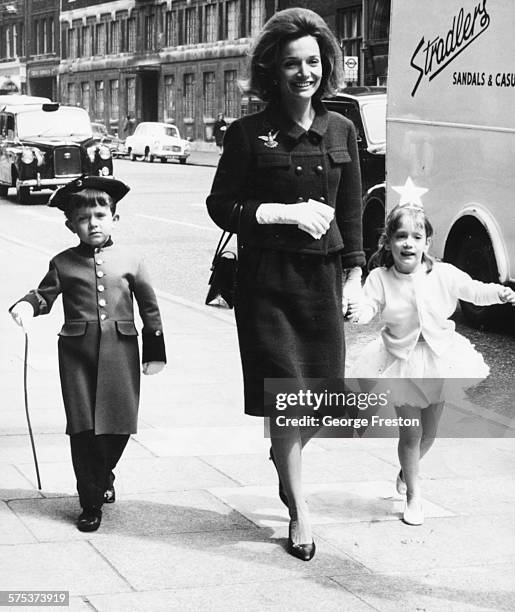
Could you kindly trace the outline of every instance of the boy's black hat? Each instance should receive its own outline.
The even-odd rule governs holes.
[[[116,179],[98,176],[88,176],[85,175],[73,180],[55,191],[51,196],[48,202],[48,206],[52,207],[56,207],[65,212],[70,196],[85,189],[94,189],[106,192],[113,200],[115,204],[124,197],[129,191],[130,187],[121,181]]]

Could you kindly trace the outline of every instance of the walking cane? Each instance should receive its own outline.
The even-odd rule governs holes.
[[[31,444],[37,479],[38,489],[42,490],[39,469],[31,423],[29,414],[28,397],[27,372],[28,370],[28,333],[24,330],[25,337],[24,360],[24,392],[25,410],[28,428]]]

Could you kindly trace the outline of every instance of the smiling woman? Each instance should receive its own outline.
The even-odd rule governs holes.
[[[240,247],[235,311],[243,370],[245,413],[255,416],[270,416],[271,457],[279,473],[279,497],[289,508],[290,520],[288,552],[307,562],[316,554],[301,479],[302,448],[316,433],[318,426],[300,426],[301,421],[294,419],[289,427],[281,427],[274,414],[265,414],[264,386],[266,379],[292,379],[297,389],[309,388],[309,379],[342,379],[344,374],[345,343],[343,327],[342,284],[347,298],[360,291],[361,266],[365,261],[362,246],[360,173],[355,128],[350,120],[325,108],[320,99],[335,92],[342,81],[342,59],[338,43],[322,18],[311,10],[296,8],[277,12],[266,24],[257,38],[251,54],[247,91],[268,103],[264,110],[233,122],[225,132],[223,151],[207,204],[210,216],[223,229],[237,233]],[[237,219],[232,210],[240,211]]]

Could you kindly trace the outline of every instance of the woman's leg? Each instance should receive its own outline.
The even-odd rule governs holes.
[[[312,542],[312,537],[308,509],[305,500],[302,487],[302,458],[303,438],[300,427],[283,427],[279,428],[270,420],[270,433],[273,452],[277,470],[287,496],[291,521],[291,537],[294,544],[307,544]],[[304,445],[313,434],[304,436]]]

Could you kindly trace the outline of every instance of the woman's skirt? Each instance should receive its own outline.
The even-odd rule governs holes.
[[[335,254],[326,256],[310,255],[261,249],[248,249],[240,254],[235,310],[244,383],[245,414],[257,416],[264,416],[264,379],[291,379],[299,389],[308,389],[313,379],[343,379],[345,355],[345,346],[342,307],[342,272],[341,255]]]

